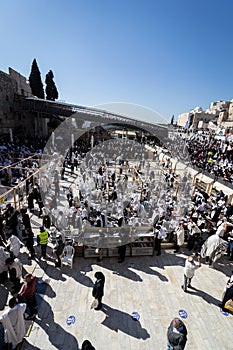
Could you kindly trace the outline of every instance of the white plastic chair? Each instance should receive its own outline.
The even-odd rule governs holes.
[[[70,246],[72,245],[68,245],[64,248],[61,258],[61,263],[62,267],[64,265],[70,266],[72,269],[73,265],[73,262],[75,251],[74,247]]]

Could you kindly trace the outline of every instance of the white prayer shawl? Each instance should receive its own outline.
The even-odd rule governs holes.
[[[221,239],[217,234],[213,234],[215,235],[212,235],[206,240],[202,246],[201,252],[201,256],[202,258],[209,257],[214,262],[216,262],[224,253],[227,250],[228,244],[225,240]]]
[[[0,273],[4,272],[2,271],[7,271],[8,269],[7,265],[5,264],[5,260],[10,257],[10,254],[4,250],[4,247],[0,246]]]
[[[82,210],[81,217],[82,215],[82,219],[89,217],[88,216],[88,212],[86,208],[83,208]]]
[[[4,339],[6,343],[12,343],[13,347],[22,342],[23,338],[24,337],[26,332],[25,330],[25,326],[24,313],[26,309],[26,303],[17,304],[17,305],[11,309],[6,310],[0,317],[0,321],[2,322],[4,329]]]
[[[177,236],[177,244],[178,246],[182,246],[184,243],[184,230],[183,226],[179,226],[175,231],[175,232]]]
[[[22,265],[19,259],[17,258],[15,258],[13,263],[10,265],[10,269],[15,268],[16,272],[16,276],[17,278],[21,278],[22,276]]]
[[[21,243],[19,239],[16,236],[12,235],[8,240],[8,244],[10,244],[10,249],[16,258],[17,257],[18,257],[20,250]]]
[[[75,228],[78,228],[80,231],[82,228],[82,219],[80,211],[78,211],[75,218]]]
[[[162,227],[159,229],[158,236],[157,235],[158,239],[165,239],[167,237],[166,230],[165,231],[164,227]]]
[[[223,237],[226,227],[226,223],[224,221],[223,223],[219,225],[217,231],[216,230],[216,235],[219,237]]]
[[[138,207],[139,211],[138,209],[138,214],[140,218],[144,219],[146,215],[147,214],[145,209],[143,205],[141,204],[139,204],[139,209]]]

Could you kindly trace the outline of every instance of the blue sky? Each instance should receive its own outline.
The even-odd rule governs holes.
[[[21,0],[2,0],[0,5],[1,13],[0,29],[1,35],[1,49],[0,70],[7,72],[10,66],[27,77],[30,73],[32,60],[36,58],[43,80],[47,72],[52,68],[59,93],[59,99],[72,103],[90,106],[114,102],[123,102],[137,104],[156,111],[170,121],[172,114],[176,116],[197,106],[207,108],[212,101],[233,99],[233,88],[232,67],[233,63],[232,26],[233,2],[229,0],[216,1],[212,0],[193,1],[175,0],[45,0],[36,1]]]

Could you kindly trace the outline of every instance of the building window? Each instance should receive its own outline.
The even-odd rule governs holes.
[[[18,117],[19,122],[21,119],[21,114],[19,112]]]
[[[10,96],[6,95],[6,101],[9,101],[9,97]]]

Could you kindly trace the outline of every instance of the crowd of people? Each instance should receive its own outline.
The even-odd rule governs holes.
[[[233,183],[233,140],[225,138],[221,139],[217,138],[214,133],[206,131],[193,133],[195,132],[185,130],[187,131],[179,131],[178,135],[186,141],[187,148],[192,165],[197,168],[208,173],[214,177],[215,181],[222,179],[229,183]]]
[[[6,203],[0,212],[0,283],[11,282],[12,297],[8,302],[9,308],[1,315],[0,319],[7,333],[5,342],[12,343],[12,350],[22,341],[25,334],[25,319],[34,320],[38,312],[36,297],[36,277],[27,273],[23,276],[23,267],[20,258],[20,249],[25,246],[28,252],[28,259],[47,259],[48,255],[47,247],[49,242],[53,248],[54,268],[61,268],[61,258],[66,242],[67,228],[75,232],[80,240],[80,233],[91,227],[104,228],[136,227],[139,231],[144,224],[154,233],[155,247],[158,256],[161,255],[161,245],[163,241],[174,242],[174,254],[178,253],[186,241],[189,255],[185,264],[183,290],[190,288],[195,269],[201,266],[201,260],[212,267],[224,253],[229,254],[229,259],[233,261],[233,206],[228,201],[228,196],[222,191],[210,196],[197,188],[192,194],[192,198],[181,208],[181,203],[193,187],[186,180],[186,175],[177,174],[171,167],[169,161],[164,161],[155,171],[151,166],[151,161],[141,156],[140,149],[133,148],[133,152],[136,160],[134,165],[127,157],[115,156],[115,146],[110,144],[97,154],[104,154],[104,159],[100,159],[93,153],[88,155],[83,162],[76,153],[71,151],[69,159],[64,161],[62,168],[56,165],[52,172],[41,178],[40,183],[31,178],[27,181],[25,190],[26,200],[21,209],[13,207],[11,203]],[[222,176],[231,181],[232,158],[231,145],[226,145],[207,136],[196,136],[188,141],[189,150],[194,164],[218,176]],[[171,349],[179,345],[183,349],[187,339],[187,330],[183,322],[178,319],[174,319],[168,329],[168,343]],[[105,279],[100,272],[95,274],[96,280],[93,290],[93,296],[96,301],[94,309],[101,310]],[[41,227],[37,233],[33,232],[29,212],[41,218]],[[221,305],[222,309],[232,297],[232,278],[230,278]],[[62,183],[68,176],[77,180],[63,192]],[[125,260],[125,248],[128,243],[127,238],[124,245],[119,246],[120,262]],[[27,171],[20,170],[15,176],[26,180]],[[90,342],[85,340],[82,349],[94,349]],[[129,147],[129,154],[132,150],[132,144],[125,142],[124,153]],[[12,160],[6,158],[1,160],[3,165],[11,164]],[[184,192],[178,200],[177,191],[178,187]],[[29,165],[33,169],[39,166],[32,161]],[[60,207],[62,194],[65,193],[65,199]],[[155,152],[153,161],[160,162]],[[194,262],[194,256],[198,256],[198,266]],[[8,331],[10,324],[14,330]],[[99,251],[104,246],[98,245]],[[25,165],[23,159],[21,165]]]
[[[38,262],[41,259],[47,260],[48,258],[54,262],[54,268],[61,267],[61,258],[65,245],[62,235],[57,232],[55,236],[55,242],[51,240],[49,245],[49,230],[41,226],[36,236],[33,231],[30,218],[25,207],[20,210],[14,209],[9,202],[0,215],[1,230],[0,243],[0,284],[5,285],[12,297],[7,302],[4,312],[0,316],[0,321],[4,328],[4,336],[5,344],[10,349],[17,349],[21,344],[26,333],[27,327],[26,321],[35,320],[38,314],[37,298],[36,298],[38,278],[29,273],[22,273],[26,270],[23,264],[21,249],[23,248],[27,254],[28,260],[33,259]],[[86,339],[83,344],[82,349],[90,350],[94,350],[94,346]],[[98,301],[102,300],[98,291]],[[48,254],[48,246],[50,249],[50,254]]]

